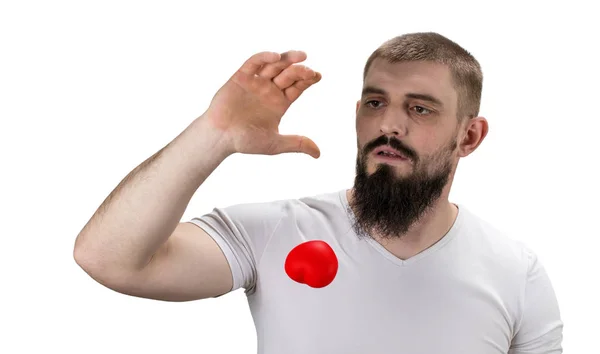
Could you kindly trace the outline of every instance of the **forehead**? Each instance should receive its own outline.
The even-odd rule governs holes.
[[[389,63],[386,59],[378,58],[373,61],[365,79],[364,87],[370,86],[382,89],[388,92],[392,97],[398,95],[404,96],[411,93],[432,95],[441,101],[446,109],[455,109],[457,100],[457,94],[452,84],[451,70],[445,65],[437,63],[424,61],[419,61],[396,63]]]

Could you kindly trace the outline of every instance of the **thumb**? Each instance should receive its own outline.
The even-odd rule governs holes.
[[[277,139],[273,153],[276,154],[296,152],[299,153],[304,153],[309,155],[316,159],[320,157],[320,151],[317,145],[309,138],[304,136],[294,135],[280,135]]]

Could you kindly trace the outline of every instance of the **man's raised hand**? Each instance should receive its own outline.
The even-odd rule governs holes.
[[[212,125],[224,133],[224,138],[230,142],[232,152],[272,155],[290,152],[301,152],[318,159],[320,153],[319,148],[310,138],[296,135],[282,135],[277,131],[282,117],[290,106],[308,88],[321,80],[321,74],[299,63],[306,60],[307,54],[301,51],[289,51],[284,53],[262,52],[251,56],[215,94],[205,115]]]

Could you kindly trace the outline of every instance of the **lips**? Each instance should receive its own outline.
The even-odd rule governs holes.
[[[374,148],[373,154],[376,155],[389,157],[394,158],[403,159],[407,159],[403,154],[399,152],[399,151],[387,146],[381,146],[375,149]]]

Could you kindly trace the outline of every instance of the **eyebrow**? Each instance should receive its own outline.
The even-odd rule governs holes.
[[[418,93],[408,93],[404,96],[407,98],[419,99],[422,100],[427,101],[438,106],[443,107],[443,103],[437,98],[433,96],[428,94]],[[370,94],[381,94],[379,95],[389,96],[389,94],[386,90],[372,86],[366,86],[362,91],[362,96]]]

